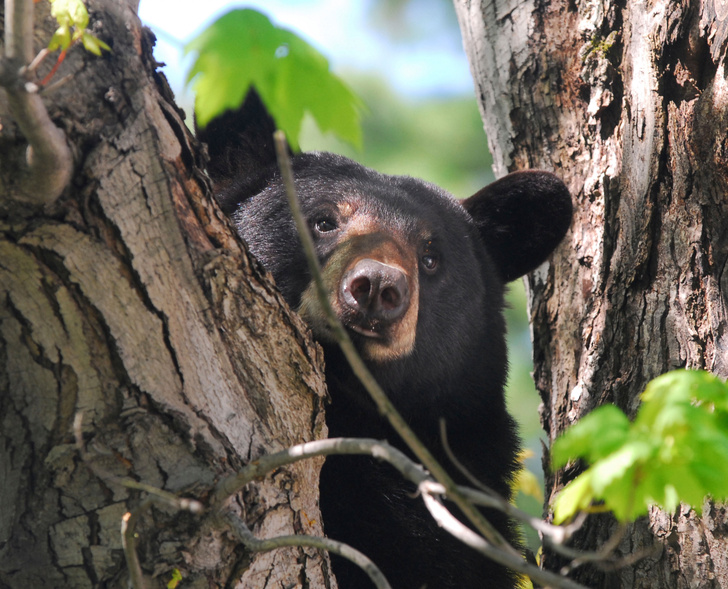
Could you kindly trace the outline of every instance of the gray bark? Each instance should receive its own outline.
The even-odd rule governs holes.
[[[20,204],[13,193],[14,179],[24,170],[26,142],[8,114],[6,96],[0,91],[0,206],[0,588],[127,586],[119,531],[122,515],[138,506],[145,494],[97,477],[80,459],[71,428],[76,413],[83,413],[83,435],[95,465],[109,473],[205,501],[215,482],[263,453],[325,436],[323,413],[325,392],[320,353],[299,318],[289,311],[261,267],[251,259],[211,197],[196,146],[153,63],[150,39],[130,6],[110,0],[88,2],[94,33],[114,48],[100,59],[74,47],[56,77],[72,76],[69,82],[43,98],[53,121],[67,134],[75,157],[74,179],[59,201],[42,209]],[[260,555],[249,554],[226,533],[193,516],[155,507],[143,517],[138,540],[143,572],[162,587],[177,567],[187,587],[330,587],[327,556],[311,549],[284,549]],[[297,533],[322,534],[317,504],[319,460],[287,467],[245,489],[237,500],[247,523],[259,537]],[[36,50],[47,44],[53,25],[46,13],[37,16]]]
[[[633,415],[647,381],[677,367],[701,368],[728,378],[728,104],[728,5],[722,0],[666,0],[614,2],[609,0],[506,0],[490,1],[454,0],[498,175],[528,166],[556,171],[572,190],[577,211],[569,234],[550,262],[527,278],[533,327],[535,379],[542,398],[541,418],[549,443],[566,427],[603,402],[613,402]],[[654,509],[649,517],[634,524],[619,548],[624,554],[655,546],[658,554],[614,573],[586,567],[575,572],[572,577],[592,587],[728,587],[728,517],[724,506],[708,503],[701,518],[686,506],[674,515]],[[614,531],[610,518],[593,518],[577,540],[581,548],[594,549]],[[547,474],[547,497],[552,498],[565,481],[563,473]],[[547,553],[545,566],[558,567],[559,561]]]

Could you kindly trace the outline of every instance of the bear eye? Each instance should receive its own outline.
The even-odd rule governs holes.
[[[319,219],[314,222],[314,229],[319,233],[325,233],[333,231],[338,228],[336,221],[328,217],[324,217]]]
[[[420,261],[424,269],[429,272],[433,272],[437,267],[439,262],[439,258],[437,254],[432,246],[432,242],[428,241],[425,245],[423,252],[421,256]]]
[[[429,271],[433,271],[437,267],[438,261],[437,257],[431,254],[426,254],[421,257],[421,262],[425,269]]]

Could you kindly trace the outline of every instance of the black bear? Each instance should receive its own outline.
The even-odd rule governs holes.
[[[444,418],[450,448],[472,475],[508,499],[519,445],[515,424],[505,409],[504,393],[507,365],[503,303],[504,285],[540,265],[563,238],[572,217],[571,199],[566,186],[551,173],[535,171],[512,173],[460,203],[439,187],[408,177],[382,175],[343,157],[327,153],[301,153],[291,159],[301,206],[314,238],[332,305],[376,379],[419,437],[460,483],[467,483],[445,454],[438,424]],[[211,122],[199,135],[209,146],[209,169],[221,205],[255,255],[272,274],[286,301],[305,318],[325,352],[326,376],[331,401],[326,413],[330,436],[382,438],[406,451],[402,443],[377,411],[333,341],[311,285],[310,276],[288,206],[272,143],[274,124],[253,91],[239,111],[230,111]],[[373,559],[395,589],[502,588],[517,586],[518,577],[440,530],[413,491],[390,466],[366,457],[328,457],[321,474],[320,503],[326,535],[350,544]],[[334,572],[342,589],[371,588],[373,583],[354,565],[333,557]],[[506,538],[518,546],[518,537],[510,521],[500,513],[483,512]]]

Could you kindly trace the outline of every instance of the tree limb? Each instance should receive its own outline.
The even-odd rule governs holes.
[[[239,540],[250,550],[254,552],[261,552],[268,551],[283,547],[310,547],[325,550],[343,557],[349,560],[361,568],[369,577],[378,589],[391,589],[391,586],[375,563],[362,553],[347,544],[327,538],[304,535],[296,535],[280,536],[268,539],[258,539],[254,535],[240,518],[235,514],[229,511],[224,514],[223,519]]]
[[[484,555],[510,568],[515,571],[528,576],[533,580],[544,586],[566,589],[586,589],[584,586],[558,574],[538,568],[530,564],[519,555],[514,557],[512,553],[492,546],[483,538],[466,526],[451,514],[433,494],[439,492],[439,485],[433,485],[427,481],[420,484],[420,490],[426,506],[437,523],[443,528],[465,544],[478,551]]]
[[[430,512],[441,527],[468,545],[490,558],[523,574],[544,585],[569,589],[583,589],[583,586],[557,574],[542,570],[528,563],[514,550],[505,550],[492,544],[456,519],[434,496],[445,494],[445,488],[442,484],[434,482],[424,469],[399,450],[385,441],[354,438],[334,438],[303,443],[274,454],[264,456],[250,463],[237,474],[222,480],[215,489],[215,502],[223,502],[247,484],[273,470],[300,460],[319,456],[355,454],[369,455],[388,462],[400,472],[404,478],[417,485]],[[501,498],[497,500],[482,492],[458,487],[458,492],[468,500],[472,498],[475,502],[500,509],[509,503]],[[531,517],[519,511],[529,522]]]
[[[273,454],[265,455],[251,462],[238,473],[219,481],[214,493],[214,502],[219,505],[250,482],[280,467],[308,458],[332,455],[366,455],[389,462],[407,479],[417,485],[429,479],[427,472],[402,452],[385,441],[362,438],[331,438],[303,443]]]
[[[51,120],[39,95],[37,86],[25,79],[26,65],[32,61],[33,19],[33,0],[5,0],[5,55],[2,61],[0,83],[7,92],[10,113],[29,144],[27,156],[28,167],[20,177],[20,182],[13,188],[12,195],[16,200],[37,205],[51,204],[59,197],[70,181],[73,169],[73,159],[65,135]]]

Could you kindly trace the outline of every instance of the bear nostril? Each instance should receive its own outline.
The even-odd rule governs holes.
[[[360,276],[351,281],[348,286],[348,291],[359,306],[367,308],[372,286],[371,282],[367,276]]]
[[[389,311],[396,309],[399,305],[402,297],[398,289],[391,286],[382,289],[380,293],[380,302],[383,309]]]

